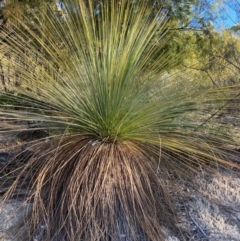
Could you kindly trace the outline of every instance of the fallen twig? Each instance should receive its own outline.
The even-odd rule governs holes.
[[[197,227],[201,232],[207,239],[207,240],[211,241],[210,240],[208,236],[204,231],[198,224],[195,220],[191,215],[192,214],[188,213],[191,219]]]

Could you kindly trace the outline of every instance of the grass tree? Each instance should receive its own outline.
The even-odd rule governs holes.
[[[152,16],[150,8],[141,1],[136,8],[131,1],[114,1],[110,4],[99,3],[99,15],[90,0],[87,5],[82,1],[75,0],[64,5],[63,14],[60,18],[52,7],[47,8],[41,16],[34,20],[35,25],[30,27],[22,20],[17,23],[17,27],[12,26],[11,30],[1,30],[1,42],[3,57],[1,61],[2,68],[9,79],[17,81],[17,85],[11,87],[11,91],[2,91],[0,113],[1,122],[6,122],[4,126],[0,127],[1,135],[18,135],[30,130],[34,133],[47,132],[38,140],[29,140],[28,147],[32,152],[28,160],[19,164],[17,156],[3,170],[12,165],[8,175],[12,175],[13,181],[5,195],[5,200],[14,198],[17,190],[22,189],[27,191],[20,197],[32,204],[32,208],[28,210],[19,225],[25,226],[14,233],[16,240],[67,241],[102,241],[106,240],[147,241],[157,241],[164,240],[162,225],[175,229],[176,220],[170,195],[163,180],[169,171],[187,178],[198,171],[199,164],[215,171],[218,166],[235,165],[226,159],[225,146],[231,143],[231,139],[213,126],[205,125],[206,115],[211,109],[215,110],[227,101],[232,88],[201,87],[202,83],[180,73],[172,76],[165,72],[165,67],[172,60],[169,51],[165,51],[166,42],[171,41],[165,16],[160,12]],[[23,123],[28,123],[32,128],[27,130]],[[36,24],[38,18],[42,20]]]

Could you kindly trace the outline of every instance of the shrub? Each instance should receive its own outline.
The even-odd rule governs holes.
[[[8,36],[10,29],[1,32],[2,44],[11,57],[2,60],[2,67],[11,65],[11,70],[7,72],[10,79],[18,80],[18,86],[12,88],[11,92],[4,92],[0,112],[1,121],[6,120],[9,126],[1,129],[2,134],[16,134],[25,130],[22,125],[16,125],[16,121],[30,124],[31,131],[44,130],[50,134],[36,141],[32,139],[27,146],[32,152],[30,157],[21,166],[14,167],[17,171],[14,181],[5,195],[5,200],[13,198],[16,190],[25,189],[26,193],[23,197],[25,201],[32,203],[32,209],[28,211],[20,224],[25,227],[15,234],[17,240],[61,240],[70,241],[83,240],[87,241],[102,240],[165,240],[161,229],[163,224],[176,230],[176,221],[170,195],[163,181],[168,172],[173,172],[189,179],[198,169],[199,164],[215,171],[217,166],[235,165],[226,159],[225,146],[231,143],[231,139],[213,126],[204,125],[206,113],[211,109],[215,110],[227,101],[231,88],[215,89],[211,87],[202,89],[198,80],[186,78],[178,73],[172,76],[165,72],[170,56],[164,47],[171,37],[167,30],[168,24],[164,14],[160,12],[153,17],[149,8],[141,1],[137,8],[129,1],[119,1],[100,5],[100,14],[96,16],[90,0],[86,6],[83,1],[74,0],[71,4],[65,4],[62,17],[58,18],[54,9],[48,7],[41,17],[45,22],[40,22],[32,29],[21,20]]]

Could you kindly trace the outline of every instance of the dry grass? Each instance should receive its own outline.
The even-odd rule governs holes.
[[[91,137],[81,135],[72,137],[65,137],[59,140],[54,140],[54,148],[47,143],[39,146],[34,156],[22,170],[17,179],[18,186],[12,186],[5,195],[10,195],[13,190],[24,187],[28,189],[25,199],[33,203],[33,207],[22,224],[27,232],[24,240],[38,236],[39,240],[97,240],[137,240],[164,240],[161,230],[161,224],[174,228],[175,224],[173,209],[168,194],[157,176],[161,172],[156,161],[146,152],[142,146],[132,142],[122,142],[93,141]],[[46,227],[41,230],[41,226]],[[155,172],[159,169],[159,173]]]

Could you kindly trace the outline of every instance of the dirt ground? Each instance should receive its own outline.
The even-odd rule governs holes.
[[[183,198],[177,198],[176,202],[177,212],[179,219],[179,227],[187,231],[183,231],[181,240],[172,235],[168,230],[163,227],[166,235],[166,241],[240,241],[240,174],[233,173],[232,170],[220,171],[220,174],[204,176],[203,174],[196,178],[200,188],[198,191],[187,185],[180,185],[181,191],[185,194]],[[18,201],[11,201],[1,206],[0,204],[0,235],[5,233],[6,229],[13,225],[18,220],[29,205]],[[11,145],[16,144],[16,140],[3,139],[5,140],[0,141],[1,145],[0,150],[0,165],[3,165],[7,158],[6,153],[12,154]],[[1,239],[1,241],[18,241],[11,239]],[[0,189],[0,197],[2,191]]]
[[[179,216],[182,217],[182,222],[190,231],[189,237],[186,237],[186,240],[211,241],[240,241],[240,177],[236,176],[229,172],[229,176],[217,175],[204,179],[198,178],[201,185],[200,192],[188,190],[189,195],[184,205],[185,209],[179,210]]]

